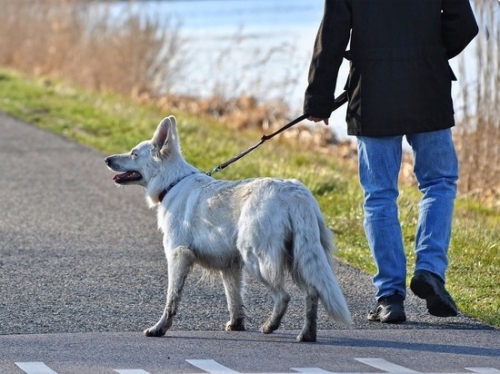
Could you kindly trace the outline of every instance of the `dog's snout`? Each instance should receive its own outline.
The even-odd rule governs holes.
[[[111,161],[111,156],[107,157],[106,157],[104,161],[108,167],[109,165],[110,167]]]

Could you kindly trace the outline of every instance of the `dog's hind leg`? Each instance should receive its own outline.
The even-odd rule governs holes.
[[[158,337],[163,336],[172,325],[173,319],[177,312],[178,307],[186,278],[192,266],[194,259],[190,250],[184,247],[177,247],[171,254],[167,253],[168,271],[168,287],[166,304],[163,315],[155,325],[145,330],[144,334],[149,337]]]
[[[297,341],[303,341],[312,342],[316,341],[317,326],[318,301],[319,297],[318,293],[314,288],[313,290],[309,289],[305,297],[305,319],[303,328],[301,332],[297,337]]]
[[[245,331],[244,320],[245,316],[243,311],[242,288],[242,270],[239,266],[237,269],[229,269],[225,271],[221,271],[221,274],[224,286],[230,318],[226,325],[226,331]]]
[[[282,319],[287,310],[288,304],[291,298],[283,286],[284,282],[284,275],[282,269],[276,268],[269,269],[265,262],[269,259],[260,259],[255,255],[255,251],[251,249],[245,251],[243,257],[245,262],[245,266],[248,271],[269,290],[274,301],[274,305],[272,313],[266,322],[262,325],[260,330],[265,334],[271,333],[279,328]],[[273,263],[280,263],[280,261],[273,261]]]
[[[271,315],[267,321],[261,326],[261,330],[264,334],[268,334],[274,331],[279,328],[282,319],[286,312],[290,299],[290,295],[281,287],[277,288],[273,288],[269,286],[268,287],[272,293],[274,304],[273,310]]]

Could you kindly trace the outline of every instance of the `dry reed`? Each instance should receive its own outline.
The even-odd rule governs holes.
[[[5,0],[1,2],[0,23],[0,64],[34,75],[59,77],[73,82],[81,87],[137,96],[144,92],[156,93],[163,87],[168,87],[171,80],[175,78],[182,64],[180,51],[182,44],[175,27],[168,22],[139,16],[129,9],[125,14],[112,14],[109,3],[92,1],[64,0]]]
[[[455,136],[461,168],[461,177],[459,181],[459,191],[463,197],[476,196],[485,202],[500,205],[500,81],[500,4],[493,1],[482,0],[474,2],[475,10],[480,26],[480,33],[474,44],[474,60],[462,58],[460,62],[460,76],[464,82],[461,86],[460,99],[462,105],[458,112],[458,125],[455,132]]]
[[[268,102],[256,99],[256,95],[242,95],[242,76],[234,76],[230,82],[227,77],[227,69],[231,70],[231,51],[245,41],[241,32],[234,36],[226,48],[219,51],[209,78],[199,84],[211,90],[207,98],[171,94],[170,87],[180,84],[189,67],[187,48],[188,42],[182,38],[178,27],[167,20],[160,20],[134,12],[132,6],[122,7],[122,14],[116,14],[115,1],[55,0],[0,0],[2,7],[0,15],[0,65],[16,69],[32,75],[62,78],[82,87],[100,91],[107,91],[131,96],[141,102],[154,103],[166,110],[178,109],[187,110],[192,114],[208,116],[227,123],[235,128],[252,127],[271,127],[284,122],[289,113],[289,108],[281,99]],[[268,51],[253,51],[253,65],[264,64],[279,53],[287,53],[286,46],[280,46]],[[288,81],[279,83],[284,91],[298,80],[288,77]],[[253,89],[267,90],[260,81],[249,82]],[[240,73],[244,75],[249,66],[243,65]]]

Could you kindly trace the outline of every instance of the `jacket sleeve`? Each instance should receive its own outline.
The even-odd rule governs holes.
[[[471,42],[478,33],[479,29],[469,1],[470,0],[443,0],[442,7],[442,36],[446,50],[447,58],[450,59],[456,56],[464,50],[467,45]]]
[[[325,6],[323,18],[316,37],[308,78],[309,83],[305,93],[304,112],[312,116],[320,118],[329,118],[334,107],[334,96],[338,72],[350,37],[351,23],[351,11],[350,0],[325,0]]]

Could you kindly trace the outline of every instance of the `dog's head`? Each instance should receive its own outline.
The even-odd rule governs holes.
[[[162,120],[158,126],[151,140],[141,142],[128,153],[113,155],[106,158],[105,162],[109,169],[116,172],[120,172],[120,174],[115,175],[113,179],[116,184],[123,185],[140,185],[147,189],[150,183],[161,172],[164,159],[171,158],[180,156],[175,117],[171,116]]]

